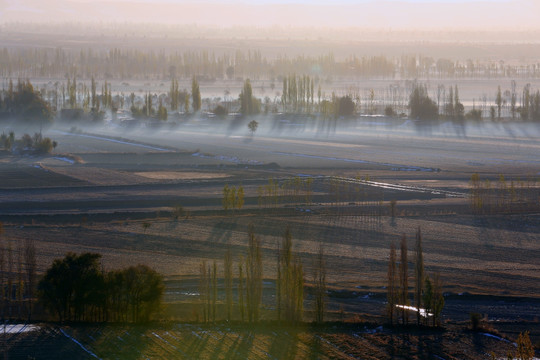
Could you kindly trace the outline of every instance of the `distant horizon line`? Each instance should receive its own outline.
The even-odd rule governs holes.
[[[57,21],[7,20],[0,20],[0,26],[10,26],[31,25],[49,27],[72,26],[84,26],[88,25],[97,26],[129,26],[138,25],[153,26],[157,28],[174,28],[195,27],[202,30],[223,29],[242,29],[244,28],[262,30],[278,29],[291,30],[326,30],[350,32],[355,31],[382,32],[396,32],[421,33],[430,32],[457,33],[468,32],[472,30],[487,34],[494,33],[509,33],[540,32],[540,24],[534,27],[530,26],[492,29],[484,26],[450,27],[424,27],[412,28],[408,26],[380,27],[372,26],[353,26],[349,25],[339,26],[333,26],[323,25],[319,26],[311,25],[269,24],[258,25],[248,24],[244,25],[240,24],[233,24],[214,25],[194,22],[172,23],[151,21],[129,20],[116,21],[108,20],[75,20],[69,21],[65,20]]]

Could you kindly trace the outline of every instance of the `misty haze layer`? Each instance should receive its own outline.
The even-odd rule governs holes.
[[[489,30],[538,28],[537,15],[540,11],[540,4],[533,0],[491,1],[414,1],[406,0],[382,1],[338,2],[320,1],[314,2],[296,1],[292,2],[274,1],[245,2],[235,1],[168,1],[164,0],[132,2],[113,0],[100,2],[65,0],[40,1],[36,0],[5,0],[1,6],[1,22],[25,21],[42,22],[137,22],[183,24],[194,24],[218,26],[270,26],[275,25],[297,27],[347,27],[395,29],[420,29],[424,28],[455,29],[471,28]],[[467,41],[466,37],[457,40]]]

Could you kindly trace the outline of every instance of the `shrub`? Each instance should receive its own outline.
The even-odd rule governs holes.
[[[397,114],[391,105],[389,105],[385,107],[385,115],[388,117],[395,117]]]
[[[416,84],[410,96],[409,104],[410,114],[410,119],[427,120],[436,120],[438,117],[438,109],[437,105],[428,95],[426,87]]]
[[[213,110],[213,112],[216,116],[221,117],[223,117],[227,115],[228,114],[228,110],[223,106],[221,105],[217,105]]]
[[[482,111],[479,109],[472,109],[466,114],[466,118],[470,120],[473,120],[478,121],[482,119]]]
[[[50,153],[53,149],[55,146],[53,142],[50,138],[47,137],[43,139],[36,145],[35,151],[39,153]]]
[[[482,317],[481,314],[475,312],[471,312],[470,315],[471,329],[474,331],[478,331],[480,328],[481,321]]]

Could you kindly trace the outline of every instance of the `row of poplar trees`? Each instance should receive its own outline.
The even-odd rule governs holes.
[[[414,252],[414,305],[417,325],[428,324],[430,317],[434,326],[440,326],[441,313],[444,306],[444,298],[442,292],[442,287],[439,274],[435,273],[431,279],[425,272],[424,265],[422,243],[422,234],[419,226],[416,233],[416,240]],[[391,242],[388,269],[387,302],[387,314],[390,324],[398,323],[401,316],[401,324],[407,324],[409,319],[408,314],[410,310],[408,258],[407,241],[405,235],[402,235],[400,243],[400,260],[397,264],[396,248],[395,244]]]
[[[248,233],[248,250],[245,258],[240,258],[237,263],[237,276],[234,280],[234,265],[230,250],[225,253],[223,265],[226,320],[233,321],[233,312],[237,312],[237,319],[241,321],[258,322],[261,317],[261,312],[263,288],[263,272],[261,242],[259,237],[255,235],[254,226],[250,225]],[[278,247],[276,259],[277,265],[276,290],[276,314],[277,320],[295,323],[302,321],[304,309],[304,276],[303,267],[300,259],[293,251],[293,244],[291,230],[287,228]],[[200,265],[200,277],[199,288],[202,316],[204,322],[216,321],[218,300],[218,273],[216,260],[211,265],[204,261]],[[326,273],[324,261],[324,255],[321,246],[316,263],[314,291],[315,295],[314,307],[316,322],[324,321],[326,285]],[[237,302],[233,301],[233,286],[236,281]]]
[[[36,274],[37,265],[36,258],[36,249],[33,241],[28,239],[23,242],[18,242],[18,246],[13,246],[12,242],[3,238],[4,230],[2,222],[0,222],[0,316],[3,321],[16,319],[18,320],[31,319],[35,292],[34,291],[37,277]]]

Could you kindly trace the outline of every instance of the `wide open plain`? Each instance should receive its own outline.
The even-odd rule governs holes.
[[[296,250],[303,260],[307,285],[311,282],[313,260],[321,242],[325,251],[330,292],[329,307],[331,318],[337,319],[344,314],[362,313],[368,320],[384,314],[386,275],[390,242],[398,242],[403,233],[409,240],[410,261],[417,227],[422,228],[426,272],[440,272],[447,303],[442,315],[447,322],[467,320],[471,311],[486,314],[490,320],[507,325],[509,334],[529,328],[534,342],[539,340],[538,316],[540,309],[540,220],[539,202],[540,150],[537,128],[526,124],[509,127],[502,125],[477,125],[459,126],[449,123],[426,129],[407,121],[377,118],[334,129],[323,124],[263,123],[253,136],[243,123],[234,127],[203,120],[160,130],[142,128],[129,131],[113,124],[87,129],[50,128],[45,134],[59,143],[52,156],[38,157],[3,154],[0,158],[0,219],[4,224],[5,238],[15,241],[30,237],[36,240],[40,273],[66,252],[99,252],[106,270],[138,263],[148,264],[166,276],[168,313],[172,318],[196,320],[192,305],[196,299],[198,266],[202,260],[221,262],[227,247],[232,249],[236,262],[246,251],[248,226],[252,223],[263,244],[266,318],[272,318],[276,247],[286,227],[290,225]],[[474,172],[498,187],[499,173],[521,190],[533,205],[475,213],[470,206],[470,180]],[[281,187],[293,178],[314,179],[311,188],[294,195],[284,189],[274,204],[259,195],[272,177]],[[223,211],[222,194],[224,184],[245,188],[245,205],[241,210]],[[391,217],[390,200],[396,200],[396,213]],[[181,215],[175,218],[173,211],[181,205]],[[306,310],[311,300],[308,293]]]

